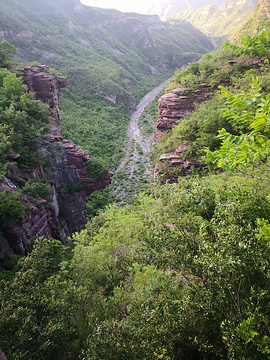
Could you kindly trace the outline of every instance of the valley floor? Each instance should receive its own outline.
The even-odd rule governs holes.
[[[153,129],[152,133],[144,133],[140,127],[139,120],[145,108],[150,104],[170,80],[167,80],[161,84],[144,96],[144,97],[137,106],[136,110],[131,116],[129,125],[127,131],[127,135],[124,149],[123,150],[125,154],[113,177],[112,187],[114,196],[118,203],[129,201],[135,196],[139,194],[140,184],[147,181],[151,176],[152,171],[150,158],[155,140],[155,123],[153,123]],[[156,118],[152,120],[155,122]]]

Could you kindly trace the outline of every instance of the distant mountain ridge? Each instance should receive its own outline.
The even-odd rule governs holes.
[[[231,36],[243,22],[249,18],[251,12],[258,3],[258,0],[230,0],[218,6],[214,5],[208,5],[197,9],[191,8],[172,16],[171,18],[187,21],[191,23],[210,37],[221,37],[225,39]]]
[[[213,5],[218,6],[226,2],[225,0],[161,0],[159,1],[153,2],[149,7],[147,11],[147,14],[157,14],[162,18],[164,19],[170,16],[171,16],[188,9],[200,8],[209,5]]]
[[[245,34],[254,35],[263,28],[265,23],[270,20],[270,4],[269,0],[260,0],[258,4],[253,10],[250,17],[244,22],[242,24],[238,30],[234,33],[230,40],[235,43],[238,43],[240,40],[242,35]]]

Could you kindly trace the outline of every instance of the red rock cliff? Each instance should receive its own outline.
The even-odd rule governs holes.
[[[175,89],[172,93],[168,93],[164,95],[158,100],[159,108],[159,117],[156,126],[156,135],[158,139],[161,139],[165,131],[171,131],[173,127],[179,123],[183,117],[184,117],[188,114],[192,113],[195,109],[196,104],[198,104],[209,99],[210,95],[210,90],[207,84],[202,84],[201,89],[196,90],[192,95],[183,95],[183,89]]]
[[[158,139],[161,139],[166,131],[171,131],[173,127],[180,123],[182,118],[191,113],[195,110],[197,104],[199,104],[207,100],[211,97],[211,90],[207,84],[202,84],[200,88],[196,90],[190,95],[184,95],[184,89],[179,88],[172,91],[172,93],[168,93],[164,95],[158,100],[159,106],[159,117],[156,126],[156,135]],[[178,177],[189,175],[193,168],[201,169],[201,164],[197,162],[186,160],[184,154],[189,148],[189,146],[184,144],[179,144],[180,146],[172,153],[162,154],[159,159],[155,167],[155,177],[159,176],[161,183],[165,184],[168,181],[172,183],[177,181]]]
[[[18,69],[21,73],[24,83],[27,85],[29,92],[35,92],[36,96],[36,99],[40,100],[49,105],[51,112],[52,116],[55,120],[55,122],[51,122],[51,131],[52,135],[59,136],[61,131],[60,128],[61,119],[60,115],[59,104],[60,89],[68,87],[67,81],[63,78],[56,78],[48,73],[41,71],[49,68],[45,65],[41,65],[36,67],[31,67],[31,66]]]
[[[5,177],[0,186],[0,191],[7,190],[18,193],[18,184],[19,180],[27,181],[33,178],[48,178],[48,185],[51,193],[49,203],[44,199],[34,199],[28,196],[22,198],[23,204],[27,206],[27,211],[13,227],[3,230],[3,235],[0,240],[0,251],[24,255],[29,248],[31,240],[43,236],[47,238],[52,237],[60,240],[64,243],[73,232],[82,230],[88,221],[86,209],[87,197],[93,192],[104,188],[111,183],[112,172],[106,171],[102,179],[98,181],[87,176],[84,167],[84,162],[90,158],[88,154],[73,143],[68,140],[64,140],[60,135],[60,125],[61,121],[59,107],[59,99],[60,89],[67,86],[65,79],[55,79],[52,75],[44,73],[40,67],[28,67],[19,69],[29,90],[36,93],[36,98],[48,104],[54,118],[51,124],[51,137],[43,140],[40,145],[39,152],[43,159],[46,159],[46,169],[41,165],[27,173],[17,173],[15,168],[12,181]]]

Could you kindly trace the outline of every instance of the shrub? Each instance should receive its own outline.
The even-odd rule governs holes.
[[[83,190],[84,186],[84,184],[80,182],[78,183],[74,183],[76,182],[68,184],[67,184],[63,186],[62,185],[63,190],[67,193],[74,192],[79,192]]]
[[[8,228],[10,227],[18,221],[21,215],[25,212],[26,208],[21,202],[18,196],[12,193],[7,190],[6,190],[0,193],[0,229]]]
[[[25,193],[34,197],[38,197],[37,196],[44,199],[48,197],[50,193],[50,190],[48,186],[48,180],[44,178],[40,179],[32,179],[27,182],[23,190]]]
[[[91,158],[84,163],[84,168],[85,166],[87,176],[88,176],[96,180],[96,181],[100,181],[102,177],[103,177],[106,170],[104,166],[100,162],[99,160],[92,158]]]

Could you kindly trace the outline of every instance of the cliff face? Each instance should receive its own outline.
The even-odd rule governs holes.
[[[35,199],[26,195],[21,198],[27,210],[17,223],[10,228],[4,230],[0,243],[0,251],[4,251],[17,254],[24,255],[29,248],[31,240],[42,236],[55,238],[60,240],[64,243],[73,232],[82,230],[88,221],[86,209],[87,196],[96,190],[102,189],[109,185],[113,174],[107,170],[101,180],[97,181],[87,176],[83,163],[89,159],[89,155],[70,141],[63,139],[60,135],[60,125],[61,121],[59,107],[59,99],[60,89],[67,86],[65,79],[56,79],[52,75],[44,73],[40,67],[19,69],[29,90],[36,93],[36,98],[41,100],[50,106],[52,118],[51,125],[51,134],[39,144],[39,153],[46,166],[41,164],[27,173],[17,173],[15,168],[12,180],[5,177],[0,186],[0,190],[8,190],[15,193],[19,193],[18,180],[27,181],[34,178],[39,179],[44,178],[48,179],[49,199]]]
[[[187,115],[191,113],[195,110],[195,106],[211,98],[211,90],[207,84],[201,84],[200,88],[194,91],[193,94],[187,96],[183,94],[185,90],[180,88],[173,90],[173,93],[168,93],[164,95],[158,100],[159,108],[159,115],[156,127],[156,135],[158,139],[162,138],[165,132],[170,131]],[[177,182],[178,177],[189,175],[193,168],[198,169],[202,167],[200,163],[193,161],[185,160],[185,152],[191,149],[189,145],[181,144],[174,152],[161,155],[155,167],[155,176],[159,175],[162,183],[168,182]]]
[[[179,88],[172,91],[172,93],[168,93],[164,95],[158,100],[159,108],[159,115],[158,120],[156,126],[156,135],[158,139],[161,139],[165,131],[171,131],[174,126],[178,124],[180,120],[188,114],[192,113],[195,109],[196,104],[198,104],[209,99],[210,95],[210,90],[208,84],[201,84],[201,88],[196,90],[192,95],[187,96],[183,95],[183,89]]]
[[[50,124],[51,130],[51,134],[56,136],[60,136],[60,122],[61,122],[59,106],[59,101],[60,89],[63,88],[68,87],[67,81],[62,78],[56,78],[49,74],[42,71],[48,68],[46,65],[41,65],[36,67],[27,67],[18,69],[21,74],[23,78],[24,83],[27,85],[29,92],[36,92],[36,100],[41,100],[50,106],[52,118],[53,120]]]
[[[175,93],[169,93],[164,95],[158,100],[159,106],[159,116],[156,127],[156,135],[159,140],[163,137],[164,132],[172,130],[173,127],[179,123],[180,119],[184,117],[187,113],[191,113],[195,109],[194,104],[195,100],[194,97],[188,96],[180,96]]]

